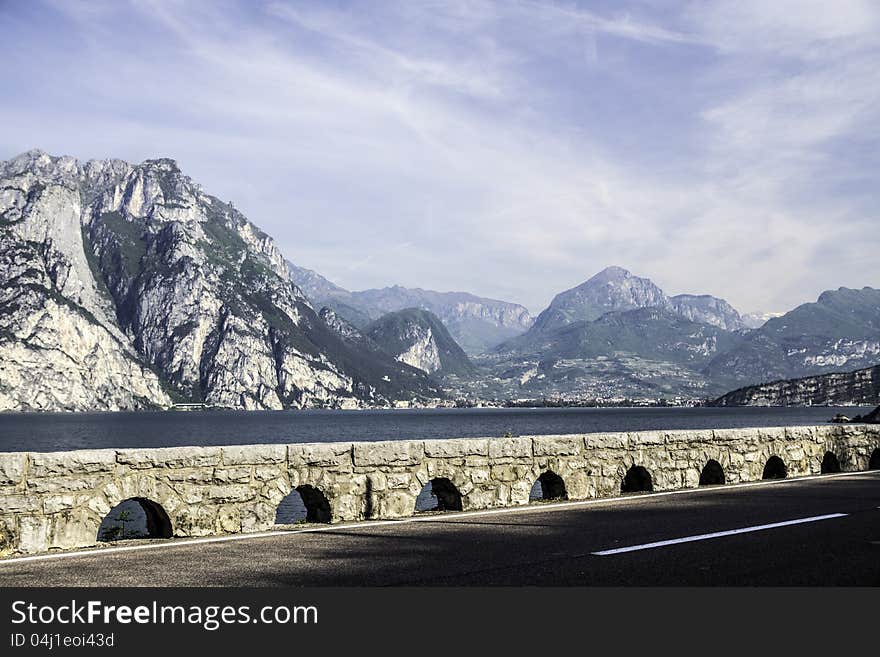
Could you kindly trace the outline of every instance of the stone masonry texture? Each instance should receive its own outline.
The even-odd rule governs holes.
[[[819,474],[826,451],[835,454],[843,472],[867,469],[872,452],[880,447],[880,425],[832,425],[807,427],[669,431],[470,439],[142,449],[88,450],[53,453],[0,453],[0,556],[37,553],[96,545],[99,525],[111,509],[126,499],[145,499],[161,506],[170,521],[173,537],[190,537],[262,531],[274,526],[277,506],[295,488],[306,485],[318,489],[329,503],[331,522],[402,518],[414,514],[415,501],[423,486],[436,478],[448,478],[460,494],[463,511],[528,504],[531,486],[547,470],[562,478],[569,500],[618,496],[627,470],[636,464],[649,471],[655,491],[698,487],[701,470],[711,458],[722,466],[727,484],[761,479],[766,462],[774,454],[783,460],[789,477]]]

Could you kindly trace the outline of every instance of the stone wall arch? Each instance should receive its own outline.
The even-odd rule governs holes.
[[[103,518],[96,534],[96,540],[100,542],[134,539],[169,538],[173,537],[173,527],[170,517],[162,505],[150,499],[142,497],[134,497],[123,500],[112,508]]]
[[[651,474],[646,468],[640,465],[633,465],[627,471],[621,484],[621,493],[646,492],[653,492],[653,480]]]
[[[546,501],[559,500],[568,500],[568,493],[565,483],[562,477],[552,470],[548,469],[539,475],[531,489],[529,496],[529,502],[540,500]]]
[[[820,474],[827,474],[838,473],[842,471],[840,462],[837,456],[834,452],[829,450],[825,452],[820,465]]]
[[[708,459],[700,474],[699,483],[700,486],[711,485],[721,485],[725,484],[725,473],[720,463],[714,459]]]
[[[462,495],[458,487],[448,477],[434,477],[424,485],[416,499],[414,507],[414,512],[441,511],[463,511]]]
[[[766,462],[762,474],[762,479],[766,480],[779,479],[785,479],[788,474],[788,470],[783,460],[778,455],[771,455]]]
[[[868,466],[868,470],[880,470],[880,448],[874,449],[869,458]]]

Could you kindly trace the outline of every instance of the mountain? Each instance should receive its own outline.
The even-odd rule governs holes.
[[[635,276],[623,268],[613,266],[605,269],[577,287],[559,293],[545,310],[538,315],[532,328],[533,333],[550,331],[575,322],[596,320],[607,312],[618,311],[654,306],[666,306],[668,302],[667,297],[661,289],[648,279]]]
[[[477,381],[465,382],[454,390],[455,394],[517,399],[558,398],[578,401],[588,399],[632,399],[649,400],[681,396],[693,398],[717,395],[724,390],[699,372],[718,353],[730,349],[743,339],[741,335],[712,325],[694,322],[664,307],[655,306],[607,313],[593,321],[579,321],[546,331],[530,331],[501,345],[491,354],[479,357],[475,363],[485,374]]]
[[[0,298],[0,408],[19,410],[109,410],[165,406],[174,400],[201,401],[221,407],[260,409],[386,405],[395,401],[438,396],[439,392],[427,376],[382,354],[363,354],[352,348],[316,314],[299,289],[290,282],[287,267],[275,243],[230,204],[205,193],[169,159],[153,159],[134,166],[119,160],[81,161],[32,151],[0,164],[0,274],[5,282]]]
[[[360,328],[388,313],[410,308],[420,308],[428,311],[440,318],[455,340],[467,353],[474,354],[483,352],[507,339],[525,332],[532,325],[532,318],[527,309],[517,304],[485,298],[462,292],[442,292],[397,286],[351,292],[336,285],[317,273],[287,262],[291,278],[315,305],[329,307],[339,315]]]
[[[368,326],[364,332],[373,342],[402,362],[431,374],[448,375],[467,377],[475,374],[475,368],[461,347],[457,344],[441,321],[433,313],[417,308],[411,308],[386,314]]]
[[[620,267],[612,266],[603,270],[585,282],[556,296],[548,307],[536,319],[531,332],[546,332],[580,321],[593,321],[608,312],[623,311],[648,307],[658,307],[670,310],[694,322],[710,324],[729,331],[744,330],[746,326],[741,316],[727,301],[708,295],[697,295],[685,294],[669,297],[650,279],[639,277]]]
[[[773,318],[781,316],[784,313],[748,313],[741,316],[746,327],[750,329],[756,329],[761,327],[768,321]]]
[[[880,403],[880,365],[850,372],[838,372],[802,378],[776,381],[759,385],[744,387],[728,393],[712,402],[712,406],[795,406],[818,405],[872,405]]]
[[[694,322],[709,324],[730,331],[744,330],[748,328],[742,316],[727,301],[708,295],[698,295],[682,294],[669,298],[669,305],[672,311]]]
[[[780,317],[770,319],[761,327],[748,333],[741,345],[727,353],[720,354],[707,365],[704,373],[712,379],[749,384],[767,382],[868,367],[880,362],[880,290],[867,287],[859,290],[844,288],[822,293],[816,302],[804,304]]]

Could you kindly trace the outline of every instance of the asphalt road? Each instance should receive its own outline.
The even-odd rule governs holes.
[[[421,516],[417,521],[388,521],[343,525],[220,540],[175,540],[142,544],[135,549],[94,549],[47,558],[0,560],[0,586],[206,586],[230,586],[573,585],[880,585],[880,470],[862,473],[806,478],[738,487],[716,487],[670,494],[646,494],[586,503],[540,504],[514,510]],[[694,540],[698,536],[722,532],[721,536]],[[622,548],[638,548],[631,551],[607,553]],[[655,547],[637,547],[672,540]]]

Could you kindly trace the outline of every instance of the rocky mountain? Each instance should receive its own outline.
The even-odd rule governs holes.
[[[872,405],[880,403],[880,365],[849,372],[838,372],[802,378],[776,381],[759,385],[740,388],[724,395],[712,402],[712,406],[794,406],[817,405]]]
[[[620,267],[612,266],[603,270],[585,282],[576,287],[558,294],[547,308],[536,319],[531,332],[547,332],[580,321],[593,321],[608,312],[623,311],[648,307],[659,307],[669,310],[695,322],[713,325],[729,331],[741,330],[746,328],[741,316],[727,301],[708,295],[697,295],[685,294],[669,297],[650,279],[639,277]]]
[[[880,290],[867,287],[859,290],[843,288],[824,292],[816,302],[804,304],[780,317],[770,319],[760,328],[748,333],[742,343],[729,352],[720,354],[707,365],[705,372],[710,378],[745,384],[753,384],[868,367],[880,362]]]
[[[743,317],[727,301],[708,295],[698,295],[682,294],[669,298],[669,306],[672,311],[694,322],[708,324],[730,331],[744,330],[748,328]]]
[[[468,377],[475,373],[475,368],[463,350],[455,341],[439,318],[432,313],[418,308],[411,308],[386,314],[368,326],[364,332],[372,341],[400,361],[427,373],[448,376]]]
[[[529,332],[500,345],[493,354],[478,358],[476,364],[487,373],[478,380],[461,385],[467,393],[511,398],[616,399],[651,399],[680,396],[701,397],[716,395],[724,390],[699,372],[715,355],[738,344],[743,336],[708,324],[694,322],[664,307],[655,306],[607,313],[593,321],[579,321],[550,330]]]
[[[468,354],[481,353],[507,339],[525,332],[532,325],[532,318],[527,309],[521,305],[477,296],[462,292],[442,292],[397,286],[351,292],[336,285],[317,273],[287,262],[291,278],[317,307],[326,306],[358,327],[364,328],[371,322],[386,314],[409,308],[420,308],[438,316],[456,341]]]
[[[0,273],[5,281],[0,299],[0,409],[77,410],[141,408],[166,405],[173,400],[202,401],[217,406],[250,409],[384,405],[399,400],[440,394],[429,377],[382,354],[364,354],[354,349],[321,319],[289,277],[287,267],[274,242],[229,204],[207,194],[169,159],[154,159],[135,166],[119,160],[83,161],[32,151],[0,164]]]
[[[661,289],[648,279],[635,276],[623,268],[613,266],[605,269],[578,286],[560,293],[554,298],[548,307],[537,316],[531,332],[547,332],[575,322],[595,320],[608,312],[655,306],[668,306],[668,299]]]

